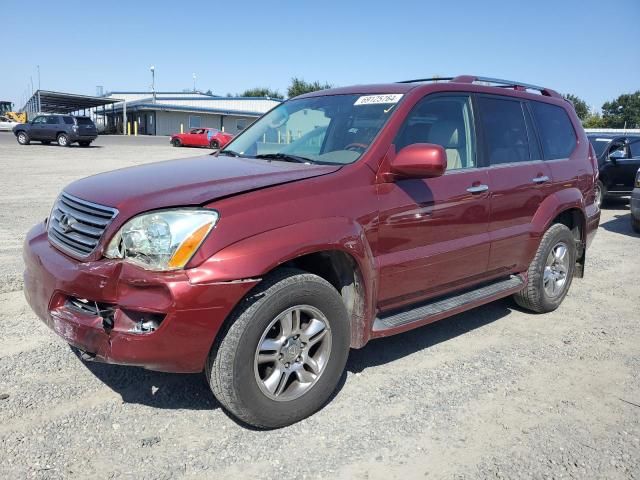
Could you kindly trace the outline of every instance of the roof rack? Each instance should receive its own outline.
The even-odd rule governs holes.
[[[511,88],[522,91],[533,90],[539,91],[542,95],[551,97],[562,98],[560,94],[553,90],[548,88],[520,82],[508,80],[485,77],[465,75],[454,77],[439,77],[420,79],[402,81],[397,83],[413,83],[443,80],[450,81],[456,83],[467,83],[471,84],[477,82],[491,83],[500,88]]]

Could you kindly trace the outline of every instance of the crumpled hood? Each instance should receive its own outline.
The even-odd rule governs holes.
[[[225,156],[208,156],[153,163],[102,173],[73,182],[65,188],[66,192],[85,200],[99,204],[116,208],[121,211],[134,211],[141,212],[161,208],[176,206],[192,206],[201,205],[218,198],[265,187],[322,175],[337,171],[341,167],[304,164]]]

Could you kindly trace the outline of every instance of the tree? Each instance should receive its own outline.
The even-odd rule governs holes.
[[[209,89],[204,93],[207,95],[213,96],[213,91],[212,93],[211,89]]]
[[[640,128],[640,90],[633,93],[620,95],[617,99],[609,102],[605,102],[602,107],[602,118],[608,128],[636,128]]]
[[[287,91],[289,99],[290,98],[307,93],[308,93],[320,90],[328,89],[333,87],[333,85],[326,83],[322,84],[317,81],[311,82],[307,82],[300,78],[293,77]]]
[[[589,107],[586,102],[577,96],[572,94],[567,94],[563,97],[572,103],[576,112],[577,116],[584,122],[590,115],[590,111]]]
[[[602,116],[598,113],[590,113],[582,122],[584,128],[606,128],[606,124]]]
[[[264,87],[258,87],[246,90],[237,96],[248,97],[267,97],[279,99],[283,99],[284,97],[279,91]]]

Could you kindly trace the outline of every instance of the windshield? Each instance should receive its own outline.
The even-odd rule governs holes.
[[[244,156],[283,159],[289,156],[305,160],[311,163],[334,164],[347,164],[355,162],[367,149],[386,122],[402,95],[398,94],[387,95],[331,95],[291,100],[280,105],[259,119],[222,151],[233,152]]]
[[[597,157],[600,157],[602,155],[609,144],[613,139],[609,138],[593,136],[588,136],[589,139],[595,151]]]

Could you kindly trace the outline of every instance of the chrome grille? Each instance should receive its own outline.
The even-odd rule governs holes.
[[[84,258],[90,255],[96,248],[106,228],[118,213],[116,209],[92,203],[75,197],[63,192],[54,204],[48,223],[48,238],[56,247],[79,258]]]

